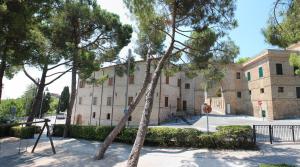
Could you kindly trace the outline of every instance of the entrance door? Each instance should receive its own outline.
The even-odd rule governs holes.
[[[82,123],[82,115],[80,114],[77,115],[76,123],[77,125],[81,125]]]
[[[181,98],[177,98],[177,111],[180,111],[181,110],[181,106],[180,103],[181,105],[180,99]]]
[[[230,108],[231,110],[230,105],[231,104],[227,104],[227,108],[226,113],[229,114],[231,113]]]
[[[187,101],[183,100],[183,110],[186,111],[187,109]]]

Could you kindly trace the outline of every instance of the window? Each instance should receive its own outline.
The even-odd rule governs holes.
[[[242,97],[242,95],[240,91],[237,92],[237,97],[240,98]]]
[[[168,97],[165,97],[165,107],[168,107],[169,106],[168,101]]]
[[[97,105],[97,97],[93,97],[93,105]]]
[[[188,83],[185,84],[185,89],[190,89],[190,84]]]
[[[79,104],[82,104],[82,97],[79,97]]]
[[[85,86],[85,81],[83,80],[82,79],[79,83],[79,87],[82,88],[86,87]]]
[[[177,86],[180,87],[181,87],[181,79],[178,79],[177,82]]]
[[[284,87],[278,87],[278,91],[279,93],[283,93],[284,91]]]
[[[113,85],[113,78],[111,76],[108,80],[108,85],[111,86]]]
[[[249,94],[251,97],[252,92],[253,91],[249,90]]]
[[[132,121],[132,116],[129,116],[128,121]]]
[[[130,105],[133,100],[133,97],[128,97],[128,105]]]
[[[276,74],[279,75],[283,75],[283,73],[282,64],[278,64],[280,63],[276,64]]]
[[[241,75],[240,72],[237,72],[236,75],[236,79],[241,79]]]
[[[106,116],[106,119],[109,120],[110,120],[110,114],[109,112]]]
[[[298,75],[296,73],[299,69],[299,67],[298,66],[294,66],[294,76]]]
[[[94,111],[92,117],[95,118],[96,117],[96,113]]]
[[[263,68],[261,67],[259,67],[259,78],[262,78],[263,76]]]
[[[251,76],[250,72],[247,72],[247,80],[250,81],[251,80]]]
[[[166,76],[166,84],[169,84],[169,76]]]
[[[134,84],[134,75],[130,75],[129,78],[129,84]]]
[[[261,88],[260,91],[260,93],[264,93],[264,88]]]
[[[299,98],[300,98],[300,87],[296,87],[296,97]]]
[[[111,106],[112,104],[112,97],[107,97],[107,106]]]

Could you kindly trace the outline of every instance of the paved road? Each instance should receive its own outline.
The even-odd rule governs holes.
[[[289,145],[270,145],[266,144],[261,146],[261,151],[238,151],[198,149],[174,148],[165,149],[152,147],[144,147],[142,151],[138,167],[220,167],[256,167],[261,163],[286,163],[298,165],[300,164],[300,145],[295,144]],[[99,142],[88,141],[84,140],[70,139],[55,138],[54,142],[56,148],[57,154],[53,155],[50,148],[50,145],[46,138],[44,137],[33,154],[27,152],[20,155],[15,153],[7,154],[0,153],[0,166],[15,167],[30,167],[41,166],[45,167],[49,166],[56,167],[81,167],[85,166],[90,167],[96,166],[105,167],[119,167],[124,166],[130,152],[131,146],[123,144],[113,144],[108,151],[104,160],[98,161],[93,160],[93,156],[100,144]],[[13,149],[17,148],[16,144],[6,145],[4,141],[3,145],[5,150]],[[27,141],[29,144],[28,151],[31,150],[34,140],[31,139]]]
[[[209,130],[211,131],[215,131],[217,126],[232,125],[255,125],[253,124],[260,125],[300,125],[300,119],[279,120],[275,120],[271,121],[260,119],[262,118],[257,118],[249,116],[226,115],[224,115],[210,114],[208,118],[209,118]],[[181,121],[177,123],[166,123],[161,126],[180,127],[191,127],[204,131],[206,131],[207,128],[206,123],[207,117],[205,116],[199,117],[201,116],[196,116],[188,120],[192,121],[192,125],[188,125],[185,123]]]

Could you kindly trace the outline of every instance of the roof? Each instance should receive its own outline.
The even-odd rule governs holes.
[[[291,50],[300,50],[300,42],[298,42],[296,43],[291,45],[286,49]]]

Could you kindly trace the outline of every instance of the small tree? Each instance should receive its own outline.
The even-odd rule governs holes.
[[[57,112],[63,112],[68,108],[70,95],[69,91],[69,87],[67,86],[66,86],[61,93],[59,100],[58,108]]]

